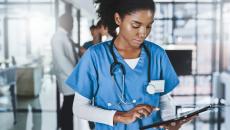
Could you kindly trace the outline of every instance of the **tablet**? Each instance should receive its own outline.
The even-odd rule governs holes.
[[[184,113],[177,117],[170,119],[158,122],[156,122],[152,124],[145,126],[141,127],[140,129],[142,130],[155,127],[158,127],[162,125],[177,121],[181,120],[186,119],[193,116],[198,115],[198,114],[211,109],[212,108],[214,108],[213,105],[209,105],[207,106],[202,107],[198,108],[197,108],[194,110]]]

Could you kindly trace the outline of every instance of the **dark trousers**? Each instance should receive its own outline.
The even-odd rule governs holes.
[[[64,100],[61,110],[61,115],[60,113],[61,119],[60,119],[61,121],[61,129],[64,130],[73,130],[73,114],[72,109],[74,97],[74,95],[70,95],[68,96],[64,96]]]
[[[95,123],[90,121],[88,121],[90,129],[92,130],[95,129]]]

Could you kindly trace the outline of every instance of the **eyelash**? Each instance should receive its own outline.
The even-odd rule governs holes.
[[[140,27],[138,26],[133,26],[135,25],[131,26],[135,29],[138,29]],[[151,29],[151,26],[147,26],[147,29]]]
[[[136,26],[132,25],[132,27],[136,29],[140,27],[138,26]]]

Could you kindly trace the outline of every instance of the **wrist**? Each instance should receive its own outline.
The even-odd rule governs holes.
[[[117,111],[114,115],[113,120],[114,124],[119,123],[117,122],[122,122],[122,114],[125,112],[121,112]]]

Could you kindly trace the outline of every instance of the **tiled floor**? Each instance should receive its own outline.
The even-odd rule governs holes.
[[[1,130],[56,130],[56,113],[54,112],[41,112],[43,113],[37,112],[33,112],[30,111],[26,112],[18,112],[17,115],[17,119],[18,119],[16,124],[14,126],[13,123],[13,116],[11,112],[1,113],[0,119],[1,123],[0,121]]]
[[[0,130],[57,130],[56,113],[56,89],[54,81],[53,83],[50,76],[46,75],[42,81],[41,91],[39,96],[34,98],[28,97],[17,97],[17,122],[14,126],[13,123],[13,114],[10,107],[8,107],[12,105],[6,104],[1,105],[6,107],[10,108],[7,111],[9,112],[1,112],[0,115],[0,126],[1,126]],[[7,98],[2,96],[0,99],[1,101],[1,98],[5,100],[5,102],[10,101],[10,98]]]

